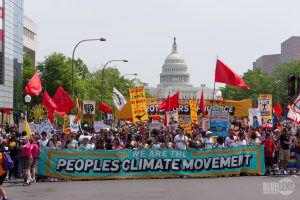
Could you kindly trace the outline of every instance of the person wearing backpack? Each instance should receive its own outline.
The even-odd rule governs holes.
[[[4,148],[2,144],[0,144],[0,196],[2,196],[2,200],[8,200],[6,193],[3,187],[2,186],[3,183],[7,175],[7,170],[6,170],[2,167],[3,161]]]

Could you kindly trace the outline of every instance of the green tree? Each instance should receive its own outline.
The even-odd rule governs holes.
[[[276,88],[274,88],[275,82],[274,78],[271,76],[261,72],[260,70],[249,70],[248,72],[244,73],[243,78],[246,84],[250,86],[250,89],[245,89],[229,85],[227,85],[222,89],[221,90],[223,94],[224,99],[241,100],[250,98],[254,100],[259,97],[259,94],[273,94],[276,92]]]

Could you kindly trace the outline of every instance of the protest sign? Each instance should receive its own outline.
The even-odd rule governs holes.
[[[266,128],[272,128],[273,124],[272,121],[273,117],[272,102],[272,95],[270,94],[260,94],[260,98],[258,98],[258,107],[260,110],[262,121],[262,126]]]
[[[227,112],[222,111],[220,107],[216,106],[215,106],[212,108],[210,125],[210,129],[213,133],[211,134],[214,136],[222,136],[224,137],[228,136],[228,132],[227,130],[229,117],[229,113]]]
[[[83,100],[83,112],[84,116],[86,114],[94,115],[95,113],[95,101],[91,100]]]
[[[111,126],[104,124],[103,121],[94,121],[94,129],[96,132],[100,132],[101,129],[107,129],[111,128]]]
[[[250,126],[257,127],[263,126],[262,125],[261,113],[259,108],[250,108],[249,111],[249,120]]]
[[[248,99],[239,101],[229,100],[205,100],[205,111],[206,113],[210,113],[210,109],[212,105],[220,107],[222,111],[228,112],[230,116],[233,116],[239,118],[248,117],[248,108],[252,108],[252,101],[251,99]],[[164,116],[164,111],[162,110],[158,110],[158,106],[166,99],[158,98],[148,98],[146,100],[147,112],[149,116],[160,116],[162,119]],[[116,109],[115,110],[115,118],[117,119],[132,120],[133,116],[132,115],[132,104],[131,106],[129,99],[121,111],[121,112]],[[180,104],[178,110],[179,118],[183,116],[190,116],[190,109],[189,102],[185,100],[182,99],[178,101]],[[201,111],[200,108],[197,108],[197,115],[201,115]]]
[[[70,128],[71,132],[75,132],[79,131],[79,127],[78,123],[76,123],[75,119],[76,121],[76,115],[69,115],[70,119]]]
[[[187,133],[191,134],[192,132],[192,123],[190,115],[189,117],[185,117],[181,118],[180,123],[180,127],[182,127],[186,133]]]
[[[133,87],[135,88],[130,88],[130,100],[132,111],[132,118],[134,122],[145,121],[149,120],[148,119],[148,114],[146,104],[145,92],[144,87]]]
[[[176,110],[174,111],[170,111],[166,113],[167,119],[167,126],[178,126],[178,111]]]
[[[265,172],[264,155],[264,146],[242,146],[232,148],[195,151],[183,151],[172,149],[146,149],[131,151],[125,150],[115,151],[93,150],[83,150],[49,149],[42,147],[38,167],[38,174],[40,175],[65,179],[104,179],[137,178],[152,178],[175,177],[182,175],[193,177],[202,177],[226,175],[231,175],[243,173],[256,174]]]
[[[190,100],[189,103],[190,109],[190,113],[192,122],[194,125],[198,125],[199,124],[198,120],[197,111],[197,101],[195,100]]]

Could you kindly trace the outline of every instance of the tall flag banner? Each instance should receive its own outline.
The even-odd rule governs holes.
[[[82,110],[82,105],[80,100],[77,95],[75,95],[76,101],[76,103],[78,110],[75,121],[77,124],[79,121]]]
[[[205,107],[204,94],[202,89],[201,97],[199,105],[199,107],[202,113],[202,116],[204,119],[205,115]]]
[[[94,115],[95,113],[95,101],[91,100],[83,100],[83,114],[90,114]]]
[[[195,125],[199,125],[199,123],[197,113],[197,101],[195,100],[189,100],[190,110],[191,119],[193,124]]]
[[[67,134],[68,132],[69,134],[70,128],[70,117],[68,115],[64,115],[64,117],[63,130],[62,129],[63,133]]]
[[[47,109],[48,113],[48,118],[53,125],[54,122],[54,112],[57,107],[57,106],[53,100],[49,95],[47,92],[48,91],[44,91],[42,99],[42,105]]]
[[[280,117],[282,115],[282,111],[283,111],[280,105],[280,102],[277,102],[274,107],[274,112],[276,113],[277,117]]]
[[[103,112],[106,113],[110,113],[112,110],[113,109],[109,106],[101,102],[99,102],[98,110]]]
[[[179,106],[179,92],[176,93],[169,98],[169,102],[167,102],[168,99],[159,105],[158,108],[160,110],[164,110],[168,111],[172,109],[178,108]],[[168,103],[168,108],[167,106]]]
[[[258,107],[260,110],[261,115],[263,123],[262,124],[263,127],[266,128],[272,128],[273,126],[273,118],[272,99],[272,95],[270,94],[260,94],[260,98],[258,98]]]
[[[76,115],[69,115],[70,125],[70,131],[73,132],[78,132],[79,130],[79,126],[77,122],[76,121]]]
[[[29,81],[26,87],[25,86],[25,90],[26,94],[37,96],[39,96],[39,95],[42,91],[42,87],[41,80],[37,72],[38,71],[36,71],[33,76]]]
[[[241,77],[236,73],[228,66],[218,59],[217,60],[215,72],[215,82],[224,83],[235,86],[243,88],[249,89],[251,88],[247,85],[245,83]]]
[[[29,139],[31,135],[31,132],[29,124],[27,120],[28,119],[25,119],[24,124],[24,131],[26,131],[26,135]]]
[[[62,116],[70,112],[76,105],[76,104],[67,93],[60,85],[59,87],[55,94],[54,95],[53,100],[57,107],[55,111],[58,115]]]
[[[113,102],[116,108],[120,111],[121,111],[123,107],[124,107],[127,102],[124,96],[115,88],[113,88],[113,97],[112,95]]]
[[[287,116],[287,120],[288,119],[295,122],[295,123],[300,124],[300,93],[295,100],[291,106],[290,104],[288,105],[289,111]]]
[[[149,120],[148,119],[148,111],[146,106],[146,102],[145,93],[144,87],[133,87],[135,88],[130,88],[129,93],[130,91],[130,99],[132,111],[133,119],[134,122],[145,121]]]
[[[167,126],[177,126],[179,125],[178,120],[178,111],[176,110],[172,111],[170,111],[166,112],[167,122]]]
[[[262,125],[262,121],[261,112],[259,108],[251,108],[247,109],[249,110],[249,121],[251,126],[254,127],[261,127]]]

